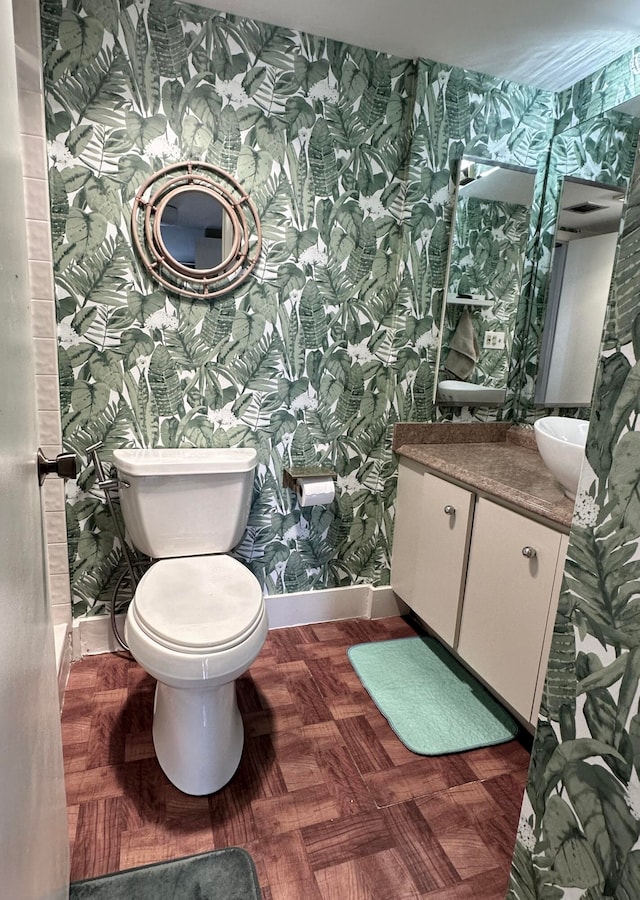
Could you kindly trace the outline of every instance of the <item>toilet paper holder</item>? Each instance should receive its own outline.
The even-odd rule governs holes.
[[[337,479],[337,473],[329,469],[320,467],[311,467],[295,467],[283,469],[283,486],[295,492],[298,479],[322,478],[322,479],[331,477],[335,482]]]

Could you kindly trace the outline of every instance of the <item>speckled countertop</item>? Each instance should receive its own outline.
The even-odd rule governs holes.
[[[447,423],[431,424],[403,423],[395,426],[393,448],[397,454],[420,463],[433,473],[448,477],[489,497],[541,519],[558,530],[569,531],[574,505],[564,494],[561,487],[546,468],[536,448],[535,437],[531,428],[513,426],[503,423]]]

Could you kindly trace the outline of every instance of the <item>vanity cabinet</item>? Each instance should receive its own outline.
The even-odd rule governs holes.
[[[394,590],[431,629],[451,648],[455,645],[457,634],[472,515],[474,495],[469,491],[426,472],[422,466],[409,460],[402,460],[398,485],[397,510],[392,555],[392,585]]]
[[[392,588],[463,663],[526,722],[535,723],[540,702],[568,538],[552,528],[431,473],[413,460],[401,459],[391,571]]]
[[[553,628],[560,579],[566,552],[566,538],[557,531],[483,498],[477,498],[459,634],[456,649],[461,658],[503,699],[530,723],[537,717],[539,698],[534,709],[539,679],[544,679],[548,652],[546,639],[548,630]]]

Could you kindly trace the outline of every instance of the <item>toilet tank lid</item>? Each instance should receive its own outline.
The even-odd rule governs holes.
[[[113,453],[114,463],[120,473],[133,476],[147,476],[177,474],[200,474],[238,472],[248,472],[255,468],[257,461],[257,454],[254,449],[234,447],[232,448],[175,448],[116,449]]]

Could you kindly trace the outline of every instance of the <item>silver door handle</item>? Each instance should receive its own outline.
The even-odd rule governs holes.
[[[522,555],[527,558],[531,559],[536,557],[537,553],[536,549],[530,546],[525,546],[522,550]]]
[[[448,504],[444,506],[444,513],[449,516],[453,516],[456,514],[456,510],[454,506]]]

